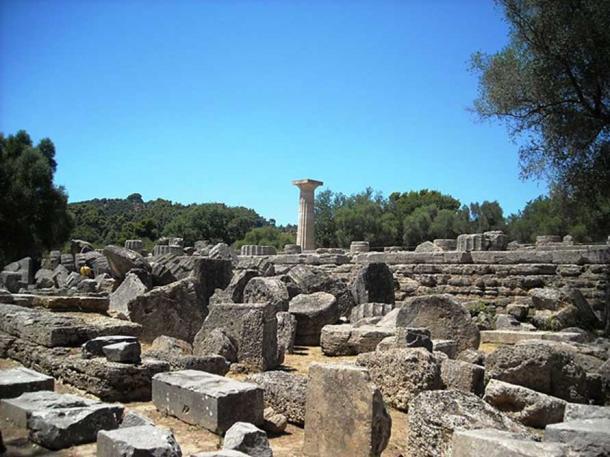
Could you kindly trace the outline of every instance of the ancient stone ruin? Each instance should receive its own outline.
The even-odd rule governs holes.
[[[576,245],[571,238],[543,236],[533,246],[510,243],[501,231],[461,235],[455,240],[429,240],[410,252],[396,246],[374,251],[365,240],[353,242],[350,249],[315,249],[312,236],[313,192],[319,181],[294,181],[301,191],[298,244],[279,252],[268,246],[246,245],[238,253],[229,246],[202,241],[187,247],[181,238],[160,239],[149,254],[139,239],[97,250],[84,240],[72,240],[70,252],[51,251],[41,262],[25,257],[6,266],[0,274],[0,450],[18,456],[26,445],[40,454],[67,449],[74,455],[125,456],[301,456],[305,457],[402,456],[610,456],[610,261],[610,245]]]

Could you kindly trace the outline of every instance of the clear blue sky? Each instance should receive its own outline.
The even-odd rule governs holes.
[[[469,56],[476,50],[493,52],[505,45],[507,28],[498,9],[488,0],[350,1],[152,1],[61,1],[1,0],[0,5],[0,129],[5,135],[25,128],[36,141],[47,135],[55,142],[59,164],[55,182],[66,187],[71,202],[100,197],[123,197],[138,191],[146,200],[160,197],[184,203],[217,201],[250,207],[280,223],[296,223],[298,191],[290,180],[307,177],[324,181],[326,188],[350,194],[370,186],[385,193],[431,188],[454,195],[464,203],[497,199],[509,214],[546,190],[542,183],[519,181],[517,150],[500,124],[481,123],[467,110],[477,93],[477,77],[468,71]]]

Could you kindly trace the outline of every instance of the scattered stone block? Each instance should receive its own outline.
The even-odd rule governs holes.
[[[457,251],[462,251],[466,252],[475,251],[487,251],[490,245],[489,239],[480,233],[475,234],[462,234],[457,237]]]
[[[303,427],[305,419],[305,411],[307,388],[307,378],[302,376],[281,371],[269,371],[262,373],[254,374],[247,377],[246,381],[256,384],[264,390],[264,401],[266,406],[271,407],[277,412],[286,416],[289,422]]]
[[[112,275],[120,279],[124,278],[129,271],[135,268],[142,268],[150,271],[150,267],[142,255],[140,253],[121,247],[113,245],[108,245],[103,249],[103,254],[108,260]]]
[[[123,412],[123,406],[114,404],[109,404],[83,399],[73,396],[63,396],[50,392],[45,392],[49,401],[40,401],[42,392],[26,393],[14,400],[3,400],[0,409],[5,417],[8,404],[9,419],[11,419],[10,411],[17,415],[17,423],[21,425],[25,422],[29,431],[30,440],[48,449],[56,450],[95,441],[98,431],[115,429],[119,425]],[[34,401],[28,403],[28,399],[34,395]]]
[[[204,372],[188,370],[157,374],[153,377],[152,388],[153,403],[160,412],[174,416],[190,424],[197,424],[217,434],[225,433],[235,422],[247,422],[257,425],[263,424],[263,389],[253,384],[240,382]]]
[[[139,342],[121,342],[119,343],[111,344],[103,347],[102,349],[107,359],[112,362],[135,364],[140,363],[141,359],[141,348]]]
[[[563,421],[567,422],[570,421],[586,419],[610,419],[610,406],[600,406],[570,403],[566,403]]]
[[[270,447],[266,433],[262,430],[252,424],[244,422],[237,422],[229,428],[225,435],[223,445],[223,449],[234,450],[242,452],[252,457],[273,457],[273,453]]]
[[[262,427],[266,432],[273,434],[279,434],[284,432],[287,426],[288,421],[286,416],[282,414],[278,413],[271,407],[266,407],[264,410],[264,421]]]
[[[275,315],[278,323],[277,326],[278,351],[282,351],[289,354],[294,352],[294,346],[296,338],[297,326],[297,321],[296,317],[288,312],[279,312]]]
[[[525,304],[512,303],[506,306],[506,312],[515,318],[520,321],[525,320],[529,312],[529,306]]]
[[[227,287],[223,291],[223,295],[228,296],[228,301],[236,303],[240,303],[244,301],[243,294],[244,294],[244,290],[249,281],[259,275],[258,271],[254,269],[246,269],[242,270],[239,270],[234,273]],[[226,303],[226,300],[221,301]]]
[[[180,447],[176,441],[173,434],[169,429],[147,425],[137,426],[107,431],[101,430],[97,437],[97,457],[124,457],[129,456],[182,457],[182,453]]]
[[[108,297],[89,296],[78,295],[68,296],[42,296],[38,295],[33,297],[32,306],[43,308],[54,311],[87,312],[93,312],[103,314],[107,312],[109,305],[109,301]],[[93,281],[93,284],[89,284],[95,292],[97,285],[96,280],[81,280],[77,287],[80,293],[84,291],[79,288],[81,283],[87,281]]]
[[[287,311],[290,298],[288,290],[284,282],[276,277],[254,277],[248,282],[243,291],[243,301],[247,303],[263,303],[267,302],[272,304],[276,311]]]
[[[485,343],[511,345],[518,343],[522,341],[531,340],[565,341],[563,342],[579,341],[581,338],[581,334],[574,332],[561,332],[539,331],[517,330],[485,330],[480,332],[481,343]]]
[[[454,359],[458,353],[458,346],[456,341],[452,340],[444,340],[436,339],[432,341],[433,347],[433,351],[444,352],[450,359]]]
[[[418,244],[415,249],[415,252],[441,252],[444,250],[443,249],[434,243],[430,241],[425,241],[425,242]]]
[[[485,364],[486,354],[482,351],[471,349],[467,349],[467,350],[460,352],[456,358],[458,360],[482,366],[486,365]]]
[[[154,426],[154,422],[149,418],[134,411],[129,411],[125,412],[121,423],[119,428],[123,428],[143,426],[145,425]]]
[[[394,285],[394,280],[393,275],[387,264],[383,263],[369,263],[362,266],[351,281],[349,286],[356,304],[369,303],[386,303],[395,304]]]
[[[501,411],[504,412],[515,420],[527,426],[539,428],[543,428],[550,424],[560,422],[564,420],[564,412],[566,405],[566,401],[523,387],[493,379],[490,380],[485,389],[484,400]]]
[[[309,294],[299,294],[290,301],[288,311],[296,317],[297,322],[296,345],[319,345],[321,330],[325,325],[334,324],[339,320],[339,310],[336,299],[332,294],[324,292],[317,292]]]
[[[185,355],[190,355],[194,352],[191,344],[183,340],[171,337],[165,335],[161,335],[154,340],[151,345],[151,351],[160,352],[178,356]]]
[[[408,403],[422,391],[442,388],[440,372],[440,367],[433,355],[425,349],[393,349],[382,351],[363,353],[358,356],[356,363],[369,371],[371,379],[380,390],[387,404],[401,411],[408,411]]]
[[[572,451],[577,455],[583,457],[594,457],[610,455],[610,420],[606,419],[584,419],[582,420],[564,422],[550,425],[546,427],[543,440],[546,442],[556,442],[565,444]]]
[[[411,455],[421,456],[450,457],[452,450],[452,437],[455,430],[469,430],[491,428],[520,434],[525,438],[529,436],[526,428],[514,421],[473,394],[455,390],[436,390],[422,392],[410,402],[409,407],[408,422],[409,430],[407,446]]]
[[[129,307],[130,302],[148,291],[149,287],[142,281],[138,275],[133,272],[128,272],[120,286],[113,292],[109,296],[109,313],[126,318],[128,318],[130,314]]]
[[[108,336],[104,336],[92,339],[88,341],[81,346],[82,354],[83,358],[88,359],[95,357],[101,357],[105,356],[103,349],[105,346],[112,345],[119,343],[137,343],[137,338],[133,336],[113,335]]]
[[[562,348],[560,343],[556,343],[541,341],[527,341],[515,346],[502,346],[487,356],[485,364],[487,379],[495,379],[509,383],[518,385],[568,401],[578,403],[584,403],[588,401],[590,396],[586,372],[576,361],[573,353]]]
[[[195,355],[210,354],[211,350],[206,341],[211,332],[221,329],[228,337],[237,350],[237,361],[249,369],[262,371],[274,368],[278,363],[277,323],[275,306],[268,303],[252,303],[240,304],[229,303],[210,305],[208,316],[196,336],[193,345]]]
[[[350,314],[350,322],[355,323],[362,319],[366,318],[375,317],[383,317],[393,309],[395,305],[388,303],[363,303],[355,306],[352,310]]]
[[[389,337],[393,337],[395,333],[394,329],[372,325],[364,325],[360,327],[355,327],[349,324],[341,325],[328,325],[323,327],[320,340],[320,345],[323,353],[329,356],[352,355],[374,351],[383,340]]]
[[[398,310],[396,317],[396,327],[424,327],[429,329],[432,339],[450,339],[456,341],[458,353],[468,348],[477,349],[480,341],[480,333],[476,325],[472,320],[467,309],[450,295],[445,294],[441,295],[427,295],[410,298]]]
[[[514,433],[492,429],[484,429],[480,430],[457,430],[453,433],[452,452],[452,457],[475,457],[479,456],[492,457],[568,457],[568,451],[566,447],[557,443],[542,443],[531,440],[524,439],[519,435]]]
[[[365,368],[348,365],[321,364],[315,363],[309,367],[309,372],[303,453],[304,457],[337,457],[341,456],[364,457],[380,456],[388,443],[391,427],[391,419],[386,410],[381,393],[371,381],[370,375]]]
[[[441,362],[441,379],[446,388],[472,393],[478,396],[482,396],[485,389],[485,371],[483,367],[463,361],[453,360],[447,358]]]
[[[18,367],[10,369],[0,370],[0,399],[19,397],[22,393],[38,391],[54,391],[54,379],[41,373],[35,371],[24,367]]]
[[[306,265],[297,265],[288,272],[287,276],[294,285],[303,293],[310,294],[316,292],[326,292],[331,294],[336,297],[340,316],[348,317],[355,303],[352,294],[345,283],[340,279],[332,276],[328,273],[320,268]]]

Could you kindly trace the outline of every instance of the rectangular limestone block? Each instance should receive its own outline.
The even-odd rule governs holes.
[[[534,331],[510,330],[486,330],[480,332],[480,342],[483,343],[504,344],[511,345],[526,340],[547,340],[568,342],[572,341],[576,342],[579,341],[580,333],[566,332]]]
[[[18,427],[25,428],[29,418],[33,412],[43,410],[70,408],[89,406],[99,402],[68,394],[61,394],[49,391],[39,391],[35,392],[26,393],[16,398],[0,400],[0,419],[9,421]]]
[[[54,380],[53,378],[24,367],[20,367],[11,369],[0,370],[0,399],[17,397],[24,393],[43,390],[53,391],[54,387]]]
[[[453,435],[452,452],[452,457],[568,457],[568,451],[566,447],[557,443],[541,443],[530,440],[526,440],[517,434],[500,430],[490,429],[483,429],[481,430],[456,430]]]
[[[345,364],[323,364],[313,363],[309,369],[305,418],[305,431],[303,453],[304,457],[369,457],[380,456],[389,439],[391,427],[391,419],[387,412],[380,392],[371,380],[369,372],[366,368]]]
[[[545,429],[543,441],[562,443],[568,446],[577,456],[588,457],[606,456],[610,455],[610,419],[584,419],[559,423],[548,425]]]
[[[187,423],[200,425],[214,433],[223,434],[236,422],[247,422],[257,425],[262,424],[264,407],[263,396],[263,390],[255,384],[240,382],[205,372],[193,370],[185,370],[158,374],[153,377],[152,388],[152,401],[160,412],[174,416]]]

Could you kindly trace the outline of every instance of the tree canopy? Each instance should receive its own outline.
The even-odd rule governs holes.
[[[496,118],[506,123],[513,138],[519,142],[522,173],[524,177],[547,177],[555,188],[592,207],[605,204],[610,196],[610,1],[603,0],[497,0],[505,15],[510,29],[509,44],[499,52],[491,55],[478,53],[473,56],[473,67],[480,75],[480,96],[475,102],[475,110],[484,118]]]
[[[54,144],[48,139],[44,139],[35,147],[30,137],[25,131],[20,131],[7,137],[0,134],[0,205],[0,265],[25,256],[37,257],[45,250],[60,246],[69,238],[73,223],[67,211],[67,196],[63,188],[56,186],[53,181],[56,165]]]

